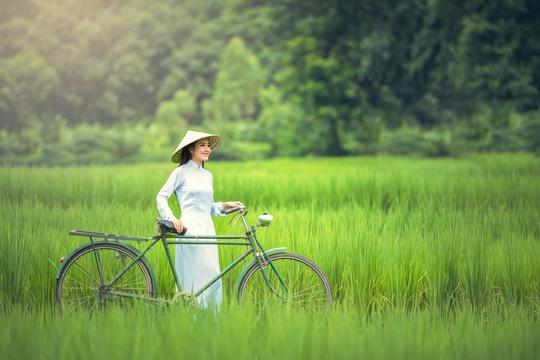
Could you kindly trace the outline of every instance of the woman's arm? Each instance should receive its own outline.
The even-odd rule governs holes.
[[[237,201],[232,201],[234,202],[212,202],[211,212],[213,216],[223,216],[228,215],[223,212],[227,209],[235,207],[244,207],[244,206],[241,202]]]
[[[237,207],[245,207],[245,205],[239,201],[232,201],[230,202],[224,202],[222,203],[224,208],[225,209]]]
[[[183,174],[180,167],[174,169],[165,183],[161,189],[158,193],[156,197],[157,208],[159,213],[161,217],[170,221],[174,224],[177,231],[181,232],[183,227],[181,223],[174,215],[168,204],[168,200],[172,194],[182,183],[183,178],[182,175]]]
[[[225,208],[223,207],[223,203],[221,202],[216,202],[212,201],[211,210],[211,215],[214,216],[224,216],[228,215],[224,213]]]

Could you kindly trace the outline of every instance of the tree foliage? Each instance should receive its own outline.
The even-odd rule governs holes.
[[[141,155],[156,160],[189,127],[221,132],[231,145],[224,144],[224,157],[243,158],[235,150],[258,156],[346,155],[383,152],[400,153],[421,153],[434,156],[458,154],[462,151],[535,151],[540,98],[540,3],[532,0],[483,0],[457,1],[379,0],[353,1],[343,0],[315,2],[288,0],[265,2],[251,0],[219,1],[137,1],[28,0],[15,2],[1,0],[0,31],[0,120],[2,154],[8,159],[28,152],[22,144],[47,131],[67,134],[85,130],[108,138],[107,131],[135,133],[143,128]],[[68,152],[68,141],[60,135],[57,146]],[[58,132],[49,129],[50,124],[64,129]],[[236,144],[246,142],[243,150]],[[430,143],[413,149],[415,144]]]

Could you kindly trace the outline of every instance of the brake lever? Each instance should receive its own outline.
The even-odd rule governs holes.
[[[233,226],[234,225],[235,225],[240,217],[241,216],[245,215],[247,212],[247,207],[236,212],[235,213],[231,219],[228,224],[230,225],[233,220],[234,220]],[[235,218],[236,216],[236,220]]]
[[[238,214],[238,212],[235,212],[230,220],[229,219],[228,225],[232,224],[231,223],[235,218]]]

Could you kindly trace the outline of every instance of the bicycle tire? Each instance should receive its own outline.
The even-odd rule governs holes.
[[[101,308],[112,303],[123,306],[134,303],[133,299],[117,296],[107,296],[107,290],[104,286],[106,282],[111,280],[128,263],[127,259],[134,261],[138,255],[126,246],[116,243],[102,242],[84,246],[69,257],[65,262],[57,279],[55,291],[56,304],[65,312],[70,312],[79,309],[86,309],[91,311],[97,308]],[[155,297],[155,280],[152,271],[142,257],[124,274],[120,278],[110,290],[133,294],[133,295]],[[96,252],[102,264],[102,274],[105,281],[101,280],[96,260]]]
[[[262,275],[260,267],[257,263],[250,267],[241,280],[238,289],[238,301],[241,303],[248,299],[260,305],[265,301],[278,299],[282,302],[287,302],[293,305],[308,309],[322,310],[330,307],[332,302],[332,294],[330,282],[322,270],[311,260],[301,255],[289,253],[270,254],[269,256],[271,263],[275,267],[287,288],[286,292],[279,279],[272,270],[267,260],[263,261],[263,266],[268,277],[272,285],[282,293],[277,294],[273,293],[267,285]],[[310,280],[309,284],[306,280]]]

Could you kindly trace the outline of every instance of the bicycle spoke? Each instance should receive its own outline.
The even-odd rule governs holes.
[[[289,296],[292,298],[298,299],[305,298],[310,296],[314,296],[314,294],[324,294],[327,292],[323,289],[320,290],[312,291],[309,293],[296,293],[292,295]]]
[[[314,288],[320,286],[320,284],[316,284],[311,286],[295,292],[293,293],[291,293],[291,295],[295,295],[304,293],[309,290]],[[323,292],[325,291],[323,290],[319,290]]]
[[[87,271],[78,264],[76,263],[72,264],[78,268],[83,274],[87,275],[89,279],[93,281],[99,286],[101,284],[93,278]]]
[[[83,299],[89,297],[93,297],[97,296],[98,292],[97,290],[83,291],[79,289],[67,289],[64,294],[64,299],[65,297],[66,301],[70,301],[72,298],[73,300],[72,301],[79,301],[79,299]]]
[[[128,290],[132,290],[134,293],[139,292],[146,292],[146,289],[138,288],[125,288],[127,287],[117,288],[116,287],[112,290],[115,291],[120,292],[124,292]]]
[[[296,302],[317,301],[325,300],[326,299],[325,294],[325,290],[319,290],[319,291],[308,294],[306,294],[298,296],[293,296],[289,298],[293,299]],[[315,294],[319,294],[316,297]]]
[[[95,295],[88,295],[90,296],[81,297],[77,298],[77,305],[73,308],[71,308],[71,311],[74,311],[80,307],[81,308],[85,308],[81,305],[88,302],[93,297],[95,297]],[[81,300],[81,299],[86,299],[82,301]],[[75,302],[74,300],[73,302]]]
[[[80,287],[64,286],[63,289],[66,290],[79,290],[80,292],[81,288]],[[93,290],[97,290],[97,288],[89,288],[87,289]]]
[[[120,281],[121,279],[122,283],[128,283],[133,279],[135,279],[135,277],[142,275],[137,273],[138,272],[133,271],[129,276],[129,277],[124,279],[123,277],[127,275],[125,274],[118,280]],[[117,286],[116,284],[113,286]],[[143,282],[142,282],[143,284],[145,283]],[[128,271],[129,272],[132,270]]]
[[[112,273],[113,275],[117,274],[119,270],[120,264],[122,264],[125,266],[125,264],[123,264],[125,261],[125,260],[122,256],[122,255],[117,252],[114,256],[116,261],[115,260],[115,265],[113,270]],[[117,258],[117,254],[119,254],[120,258]],[[124,266],[120,267],[123,268],[123,267]]]
[[[88,289],[97,289],[97,287],[92,287],[87,284],[82,282],[79,280],[75,278],[69,278],[68,281],[71,281],[76,282],[80,284],[79,288],[80,290],[83,286],[84,287]]]

